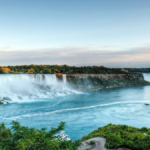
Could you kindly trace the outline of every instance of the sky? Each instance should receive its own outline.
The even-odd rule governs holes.
[[[150,0],[23,0],[0,0],[0,66],[12,65],[35,64],[56,64],[61,65],[66,64],[72,66],[91,66],[96,65],[110,67],[127,67],[129,62],[131,67],[150,67]]]

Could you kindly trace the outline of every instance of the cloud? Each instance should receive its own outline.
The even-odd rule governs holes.
[[[0,47],[0,51],[9,50],[10,47],[8,46],[6,47]]]
[[[31,64],[63,64],[81,66],[86,65],[103,65],[109,67],[127,67],[128,63],[130,63],[132,68],[133,67],[150,67],[150,47],[132,48],[132,49],[117,51],[119,50],[111,50],[111,46],[105,46],[104,49],[101,49],[89,47],[76,47],[56,48],[39,49],[33,50],[22,50],[18,51],[18,50],[9,51],[5,51],[4,49],[0,51],[0,65],[12,65]]]

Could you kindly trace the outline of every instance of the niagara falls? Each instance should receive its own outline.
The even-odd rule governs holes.
[[[61,120],[65,121],[67,125],[65,130],[71,139],[75,140],[80,138],[86,134],[92,131],[97,127],[106,125],[110,122],[116,124],[125,124],[137,127],[142,127],[144,126],[149,127],[150,118],[148,116],[150,115],[149,106],[143,105],[146,103],[150,103],[150,92],[149,94],[150,87],[148,86],[109,89],[102,89],[100,92],[96,91],[87,92],[83,91],[83,92],[73,88],[67,82],[66,75],[63,76],[62,80],[58,79],[54,73],[54,75],[42,74],[44,75],[36,74],[38,75],[30,74],[20,74],[16,75],[12,74],[5,74],[0,76],[0,84],[1,98],[6,97],[10,99],[9,104],[1,105],[0,107],[2,112],[0,118],[2,122],[9,126],[11,121],[15,120],[19,121],[22,125],[26,125],[32,127],[41,128],[42,126],[47,127],[52,127],[58,124]],[[150,73],[144,73],[143,75],[145,80],[150,81]]]
[[[0,0],[0,150],[150,150],[150,0]]]

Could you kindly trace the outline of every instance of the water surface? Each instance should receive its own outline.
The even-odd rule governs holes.
[[[107,125],[108,123],[119,124],[125,124],[137,127],[144,127],[142,126],[150,127],[150,106],[143,105],[145,102],[150,103],[150,86],[146,86],[142,87],[137,87],[123,88],[104,90],[99,91],[95,92],[83,93],[73,93],[68,95],[45,98],[34,99],[26,101],[24,100],[19,103],[17,102],[0,106],[0,122],[4,122],[9,128],[11,120],[17,120],[23,125],[31,127],[39,128],[46,127],[49,129],[52,127],[57,127],[60,122],[62,121],[66,122],[66,126],[65,131],[69,136],[70,138],[74,139],[78,139],[94,130],[101,126]]]

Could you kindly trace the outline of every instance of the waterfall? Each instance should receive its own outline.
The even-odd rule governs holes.
[[[20,82],[18,83],[26,82],[38,84],[44,84],[44,83],[48,85],[54,85],[59,84],[59,81],[57,79],[55,74],[50,75],[52,74],[1,74],[0,77],[0,84],[5,83],[9,84],[11,82]],[[66,76],[63,76],[63,79],[66,84]]]
[[[63,95],[75,93],[77,91],[72,90],[67,83],[66,76],[67,75],[63,75],[62,80],[62,82],[60,79],[58,80],[55,74],[0,74],[0,96],[1,98],[6,97],[8,97],[14,100],[19,99],[19,100],[26,99],[48,98],[55,96],[63,96]]]
[[[66,74],[63,75],[63,81],[65,85],[67,83]]]
[[[150,83],[150,73],[143,73],[144,79],[145,81],[149,81]]]

